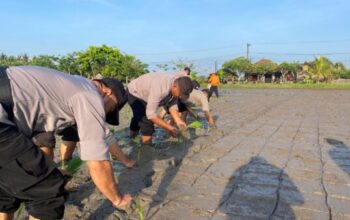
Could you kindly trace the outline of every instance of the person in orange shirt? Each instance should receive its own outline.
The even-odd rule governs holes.
[[[213,95],[213,91],[218,99],[219,96],[218,87],[220,84],[220,79],[216,72],[212,73],[211,72],[208,82],[210,85],[210,91]]]

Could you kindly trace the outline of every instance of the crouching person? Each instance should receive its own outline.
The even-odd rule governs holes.
[[[169,109],[171,115],[179,128],[186,127],[186,125],[179,116],[177,108],[177,100],[180,99],[184,101],[188,98],[193,89],[192,83],[189,77],[187,77],[187,71],[181,71],[175,74],[169,74],[157,72],[145,74],[131,81],[128,86],[128,102],[132,110],[133,114],[130,124],[130,136],[134,138],[141,129],[141,140],[143,144],[150,144],[152,141],[152,135],[154,132],[154,124],[166,130],[170,135],[175,136],[177,135],[177,128],[163,121],[157,114],[158,107],[163,106],[170,106]]]
[[[191,107],[196,107],[200,106],[201,107],[206,119],[207,120],[210,127],[216,128],[216,125],[214,120],[210,112],[209,103],[209,101],[211,96],[211,92],[207,89],[203,89],[202,91],[194,89],[190,94],[189,98],[185,101],[183,103],[180,99],[177,104],[178,106],[178,110],[181,115],[182,121],[183,119],[186,123],[186,119],[189,112],[190,113],[196,118],[198,118],[198,115],[192,111]],[[167,113],[169,113],[169,111],[167,107],[166,107],[161,110],[160,115],[161,118],[164,118]]]
[[[61,131],[65,128],[77,124],[81,150],[81,158],[86,161],[91,177],[97,187],[116,208],[122,208],[131,203],[131,198],[129,194],[121,195],[118,190],[117,185],[113,177],[112,166],[109,160],[108,149],[105,139],[105,121],[113,125],[118,124],[118,113],[125,103],[125,90],[119,81],[111,79],[96,80],[92,81],[82,77],[72,76],[52,69],[37,67],[22,66],[16,67],[0,68],[0,219],[10,219],[23,201],[31,219],[62,219],[64,214],[64,204],[67,194],[64,188],[64,177],[56,167],[52,159],[43,153],[31,140],[34,134],[42,132],[50,132]]]

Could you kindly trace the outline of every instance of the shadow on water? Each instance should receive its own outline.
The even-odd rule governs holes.
[[[303,197],[296,186],[293,183],[285,172],[279,168],[269,163],[262,157],[252,157],[248,163],[242,166],[234,173],[226,187],[221,199],[219,207],[219,210],[227,215],[227,219],[297,219],[290,205],[300,205],[304,203]]]
[[[329,154],[331,157],[342,170],[350,176],[350,148],[347,146],[341,141],[334,139],[327,138],[326,140],[328,144],[332,145],[335,148],[332,148],[329,152]]]

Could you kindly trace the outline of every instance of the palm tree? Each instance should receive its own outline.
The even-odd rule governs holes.
[[[320,81],[325,81],[323,80],[329,81],[333,79],[335,75],[335,69],[333,63],[328,59],[325,57],[321,56],[316,58],[315,59],[309,66],[308,71],[310,75],[310,79],[311,78],[315,81],[319,82]]]

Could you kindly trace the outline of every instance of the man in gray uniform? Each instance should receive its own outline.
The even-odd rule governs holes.
[[[147,144],[151,143],[152,139],[152,135],[154,132],[154,124],[155,124],[164,129],[173,136],[176,136],[177,129],[171,125],[164,122],[157,114],[157,110],[159,106],[170,106],[169,111],[178,127],[185,127],[186,125],[179,116],[177,106],[177,99],[187,100],[193,88],[192,82],[188,76],[188,71],[181,71],[173,74],[157,72],[145,74],[131,81],[128,86],[128,102],[132,109],[133,113],[133,117],[130,124],[130,136],[134,137],[140,129],[141,131],[142,139],[142,143]]]
[[[190,109],[193,107],[201,106],[201,107],[210,126],[216,128],[216,125],[212,116],[210,113],[209,105],[209,101],[211,94],[209,90],[207,89],[203,89],[202,91],[195,89],[194,88],[188,99],[184,102],[179,101],[177,104],[178,106],[178,110],[181,115],[181,117],[185,122],[187,117],[188,112],[192,113],[196,119],[199,116]],[[165,107],[160,113],[160,117],[163,118],[169,112],[167,107]]]
[[[58,132],[72,125],[77,124],[81,148],[81,158],[86,161],[93,181],[101,192],[110,200],[115,207],[122,207],[131,203],[131,195],[122,195],[118,192],[108,154],[108,147],[105,141],[105,120],[110,124],[118,124],[118,112],[126,102],[125,91],[121,83],[113,79],[107,79],[91,81],[82,77],[73,76],[47,68],[25,66],[21,67],[0,68],[0,219],[10,219],[23,201],[32,219],[63,219],[65,197],[64,184],[63,177],[51,159],[43,154],[31,141],[32,135],[42,132]]]

